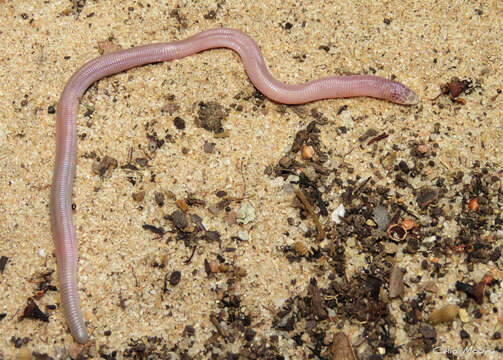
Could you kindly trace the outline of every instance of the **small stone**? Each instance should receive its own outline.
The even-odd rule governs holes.
[[[460,338],[463,340],[469,339],[470,338],[470,334],[465,330],[463,328],[460,332]]]
[[[132,194],[133,199],[138,202],[140,202],[144,199],[146,192],[143,190]]]
[[[107,155],[100,161],[95,161],[92,166],[92,171],[96,174],[100,176],[104,176],[106,172],[110,169],[111,170],[116,169],[118,164],[117,160]]]
[[[377,205],[374,209],[372,216],[373,219],[377,225],[379,231],[385,231],[388,227],[391,221],[391,218],[388,211],[386,207],[382,205]]]
[[[435,282],[433,281],[427,281],[424,286],[424,290],[433,293],[438,293],[439,289]]]
[[[154,196],[154,198],[158,206],[162,207],[164,204],[165,199],[165,195],[164,194],[160,192],[156,192]]]
[[[425,208],[429,205],[433,203],[436,203],[438,196],[438,190],[434,188],[427,186],[423,186],[419,191],[416,200],[420,208],[424,209]]]
[[[246,341],[251,342],[254,338],[257,332],[250,328],[246,328],[244,335]]]
[[[231,211],[224,216],[224,221],[230,226],[236,224],[236,213],[233,211]]]
[[[403,220],[402,223],[403,228],[408,231],[413,229],[417,227],[418,225],[414,220],[410,218],[407,218]]]
[[[423,155],[428,153],[429,149],[430,148],[426,145],[422,144],[423,145],[419,145],[417,146],[417,150],[420,154],[424,154]]]
[[[281,158],[279,162],[279,165],[284,168],[289,168],[292,164],[292,159],[291,159],[287,156],[285,156]]]
[[[318,176],[315,169],[312,167],[306,167],[303,172],[306,177],[307,177],[309,181],[314,182],[317,180]]]
[[[365,222],[367,226],[374,227],[378,226],[377,225],[374,221],[374,220],[371,219],[367,219]]]
[[[480,209],[480,205],[478,200],[475,196],[475,198],[473,198],[469,201],[468,206],[471,211],[478,211]]]
[[[459,314],[458,314],[460,319],[463,323],[467,323],[471,320],[470,319],[468,312],[465,309],[461,308],[459,310]]]
[[[217,144],[207,141],[205,141],[203,147],[204,152],[208,154],[214,153],[212,152],[215,151],[215,145]]]
[[[238,238],[243,241],[248,241],[249,239],[249,233],[247,231],[241,230],[242,231],[238,231]]]
[[[246,202],[244,202],[241,206],[236,215],[237,216],[236,218],[237,222],[243,224],[247,224],[255,220],[255,213],[254,209],[250,203]]]
[[[300,181],[300,177],[296,175],[290,174],[287,178],[285,182],[288,183],[295,183],[295,184],[299,182]]]
[[[177,116],[178,117],[175,117],[173,121],[176,128],[180,130],[182,130],[186,128],[185,122],[182,118]]]
[[[218,215],[221,210],[219,207],[213,204],[211,205],[209,205],[207,209],[208,209],[208,210],[211,214],[216,216],[217,215]]]
[[[217,263],[214,261],[210,261],[209,264],[209,268],[211,272],[211,273],[215,273],[219,272],[219,268],[220,270],[218,263]]]
[[[341,204],[331,213],[331,217],[333,221],[337,224],[341,223],[341,217],[342,219],[345,215],[345,209],[343,204]]]
[[[420,326],[419,330],[423,337],[427,339],[433,339],[436,337],[436,333],[435,329],[429,326],[425,325],[421,326]]]
[[[393,242],[388,242],[388,241],[384,243],[384,252],[387,254],[393,254],[397,253],[398,249],[398,245],[397,244]]]
[[[173,102],[168,102],[168,103],[164,105],[161,109],[162,112],[166,112],[171,115],[180,109],[180,106],[177,104]]]
[[[178,285],[181,279],[181,272],[179,271],[173,271],[171,275],[170,274],[169,283],[170,285],[174,286]]]
[[[436,235],[434,235],[424,238],[423,243],[431,243],[436,242],[437,238]]]
[[[314,154],[314,148],[310,145],[303,145],[301,148],[301,154],[303,159],[308,160],[312,159],[312,158]]]

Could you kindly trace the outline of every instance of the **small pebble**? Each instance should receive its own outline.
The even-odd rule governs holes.
[[[407,218],[403,220],[402,225],[404,229],[408,231],[413,229],[417,227],[418,226],[416,222],[412,219],[411,218]]]
[[[133,193],[132,196],[135,201],[140,202],[144,199],[145,195],[145,191],[138,191],[140,192]]]
[[[491,294],[490,292],[489,299],[492,304],[495,304],[499,302],[500,298],[499,294],[496,292],[492,292]]]
[[[477,198],[473,198],[469,201],[468,206],[471,211],[478,211],[480,209],[480,205]]]
[[[458,306],[453,304],[449,304],[439,309],[434,310],[430,315],[429,320],[432,324],[437,324],[449,322],[453,321],[458,315],[459,311],[459,307]]]
[[[221,209],[217,206],[213,204],[211,205],[209,205],[207,209],[208,209],[208,210],[211,214],[216,216],[217,215],[219,214],[220,210]]]
[[[255,213],[254,209],[250,203],[246,202],[243,202],[241,206],[237,213],[237,219],[236,217],[237,222],[243,224],[247,224],[255,220]]]
[[[205,141],[204,146],[203,144],[203,149],[205,153],[213,153],[215,148],[216,144],[211,142]]]
[[[181,130],[185,129],[186,125],[185,126],[185,121],[181,118],[179,117],[175,117],[174,120],[174,124],[177,129]]]
[[[301,154],[303,159],[308,160],[312,159],[312,158],[314,154],[314,150],[312,146],[308,145],[303,145],[301,148]]]
[[[238,238],[243,241],[248,241],[249,239],[249,233],[247,231],[241,230],[242,231],[238,231]]]
[[[156,192],[154,196],[155,200],[158,205],[158,206],[162,207],[164,204],[165,200],[165,196],[164,194],[160,192]]]
[[[340,224],[342,220],[340,219],[343,218],[345,215],[345,209],[343,204],[341,204],[331,213],[331,217],[333,221],[337,224]]]
[[[388,211],[386,207],[382,205],[377,205],[374,209],[372,216],[373,219],[377,225],[377,226],[380,231],[385,231],[388,227],[391,221],[391,218]]]
[[[433,236],[426,237],[423,241],[423,243],[431,243],[436,242],[437,238],[435,235],[431,235]]]
[[[181,279],[181,272],[179,271],[174,271],[170,276],[169,281],[170,285],[174,286],[178,284],[180,284],[179,283]]]
[[[464,323],[468,323],[470,319],[468,312],[465,309],[461,308],[459,310],[459,316],[460,320]]]
[[[470,334],[465,330],[463,328],[460,332],[460,338],[463,340],[468,339],[470,338]]]

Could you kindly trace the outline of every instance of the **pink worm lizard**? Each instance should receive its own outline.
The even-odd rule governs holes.
[[[303,84],[285,84],[275,79],[268,70],[261,52],[254,40],[240,31],[222,28],[205,31],[183,40],[169,43],[155,43],[106,54],[86,63],[72,76],[66,85],[58,103],[56,129],[56,157],[51,194],[51,224],[55,244],[61,297],[65,317],[73,337],[78,343],[87,343],[88,333],[82,314],[77,287],[77,261],[78,255],[76,234],[72,219],[71,198],[76,165],[77,139],[77,116],[79,101],[89,86],[104,77],[146,64],[182,58],[206,50],[216,48],[230,48],[239,54],[250,79],[257,89],[270,99],[279,103],[292,104],[302,104],[322,99],[365,96],[387,100],[398,104],[413,105],[418,102],[418,96],[410,89],[398,82],[375,76],[361,75],[320,78]]]

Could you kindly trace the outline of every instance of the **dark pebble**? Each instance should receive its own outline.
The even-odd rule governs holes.
[[[184,330],[183,332],[184,336],[189,337],[191,337],[195,335],[195,328],[193,326],[189,325],[187,325]]]
[[[247,328],[245,331],[245,340],[249,342],[253,340],[257,332],[250,328]]]
[[[177,129],[181,130],[185,129],[186,125],[184,120],[180,117],[175,117],[174,120],[174,124]]]
[[[156,192],[154,196],[155,201],[158,205],[158,206],[162,207],[164,204],[165,200],[165,196],[164,194],[160,192]]]
[[[174,271],[170,276],[169,281],[170,285],[175,286],[180,283],[181,277],[181,272],[179,271]]]
[[[18,337],[13,337],[15,336],[11,337],[10,341],[13,343],[15,348],[21,348],[23,344],[22,339]]]
[[[205,141],[204,146],[203,144],[203,149],[205,153],[213,153],[215,148],[216,144],[212,142]]]
[[[436,332],[434,328],[429,326],[421,326],[419,329],[420,333],[422,334],[424,338],[429,339],[434,339],[436,336]]]

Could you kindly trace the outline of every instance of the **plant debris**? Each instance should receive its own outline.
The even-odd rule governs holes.
[[[204,102],[199,102],[198,107],[198,116],[195,121],[196,126],[200,127],[213,132],[217,134],[224,132],[223,126],[223,122],[226,118],[229,112],[225,110],[223,106],[216,102],[211,101],[206,103]]]
[[[9,259],[9,258],[5,256],[1,256],[0,259],[0,273],[1,275],[4,271],[7,263]]]
[[[122,46],[113,42],[113,39],[109,39],[102,41],[98,41],[98,47],[100,55],[104,55],[123,50]]]
[[[113,169],[117,168],[118,164],[117,160],[107,155],[105,155],[103,159],[100,160],[99,158],[96,159],[92,166],[92,170],[93,172],[103,178],[106,174],[110,175],[113,170]]]
[[[337,332],[339,333],[334,334],[333,340],[332,351],[332,360],[357,360],[355,355],[351,344],[346,334],[342,332]]]
[[[44,322],[49,322],[49,317],[46,313],[42,312],[38,306],[32,298],[28,298],[27,304],[20,318],[20,320],[27,318],[36,320],[40,320]]]
[[[317,231],[316,240],[320,241],[325,237],[325,233],[322,225],[313,209],[304,195],[301,190],[297,189],[296,188],[295,193],[306,209],[312,217],[316,227]]]
[[[440,84],[440,89],[441,93],[431,100],[436,100],[439,96],[444,95],[449,95],[450,99],[464,105],[465,101],[462,99],[457,98],[463,93],[472,87],[472,82],[469,80],[461,80],[457,77],[452,77],[450,81],[441,85]]]

